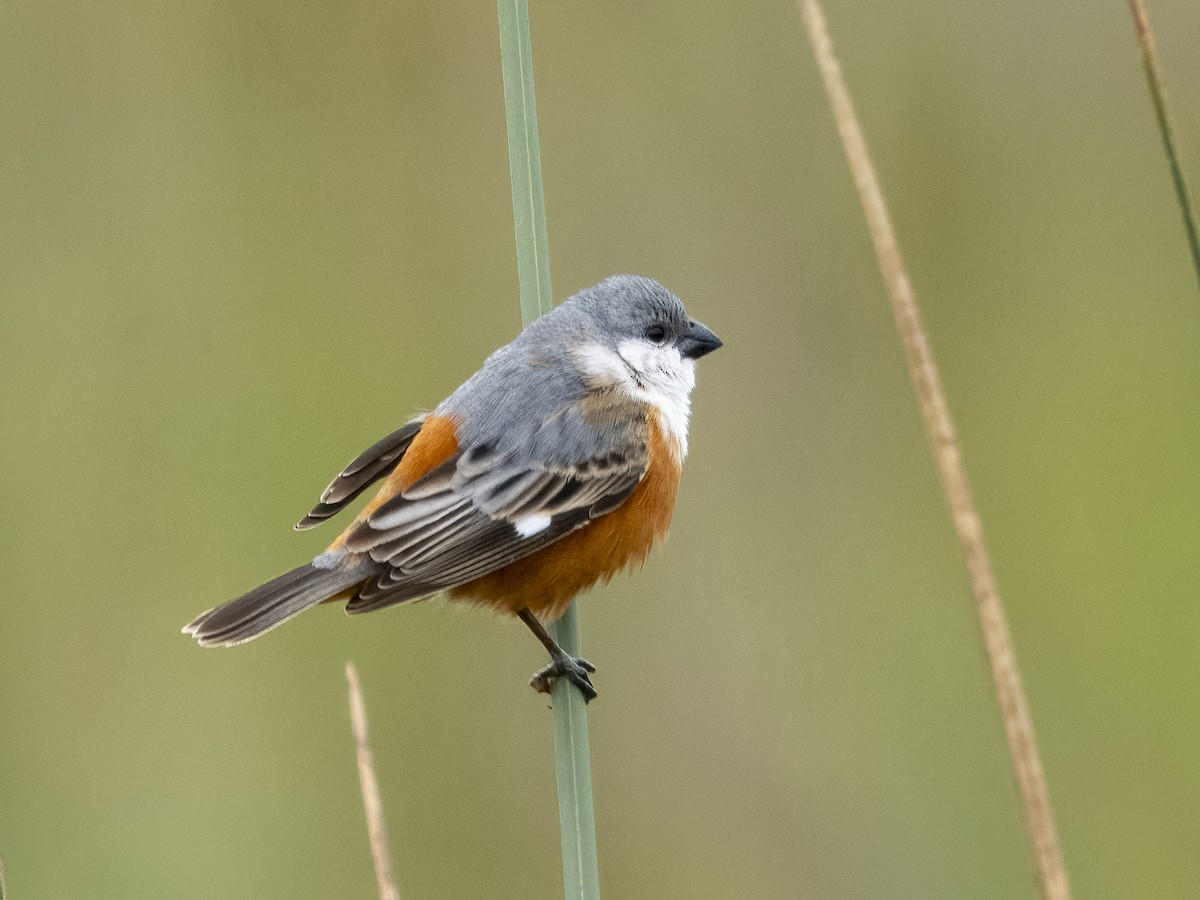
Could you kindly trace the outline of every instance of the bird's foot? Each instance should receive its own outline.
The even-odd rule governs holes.
[[[585,702],[590,703],[598,695],[588,676],[596,671],[595,665],[580,657],[575,657],[565,654],[553,657],[551,663],[534,674],[529,683],[538,692],[550,694],[555,680],[561,677],[566,677],[583,692]]]

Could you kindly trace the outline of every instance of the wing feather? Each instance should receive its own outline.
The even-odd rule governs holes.
[[[641,480],[648,465],[644,416],[638,426],[623,431],[621,453],[607,448],[573,466],[547,466],[516,452],[501,452],[486,444],[465,448],[371,512],[345,537],[346,550],[365,553],[388,568],[362,588],[346,609],[353,613],[364,612],[470,582],[519,560],[620,506]],[[549,527],[523,537],[515,521],[535,516],[549,517]]]
[[[374,483],[389,473],[403,456],[425,422],[423,417],[406,424],[374,444],[345,466],[322,493],[319,503],[302,519],[294,526],[296,530],[305,530],[315,527],[336,514]]]

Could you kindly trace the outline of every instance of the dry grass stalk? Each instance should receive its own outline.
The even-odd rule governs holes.
[[[1010,634],[985,542],[981,520],[974,504],[954,426],[929,341],[872,162],[819,5],[818,0],[797,0],[815,55],[861,201],[905,353],[907,365],[970,578],[1011,760],[1018,784],[1044,900],[1070,900],[1070,890],[1049,795]]]
[[[380,900],[399,900],[400,896],[393,875],[384,819],[382,803],[371,750],[368,739],[367,715],[356,668],[350,661],[346,665],[351,723],[356,745],[358,772]]]

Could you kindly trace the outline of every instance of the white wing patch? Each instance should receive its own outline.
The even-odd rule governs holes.
[[[536,514],[522,517],[514,520],[513,524],[520,538],[529,538],[547,529],[551,523],[551,516],[547,514]]]

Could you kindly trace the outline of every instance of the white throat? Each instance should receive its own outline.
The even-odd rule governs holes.
[[[687,451],[687,436],[690,411],[690,395],[695,383],[695,360],[682,356],[675,346],[660,346],[644,339],[630,339],[621,343],[615,351],[597,344],[589,344],[578,351],[577,356],[586,378],[594,385],[619,389],[634,399],[649,405],[656,410],[667,437],[677,446],[681,462]]]

